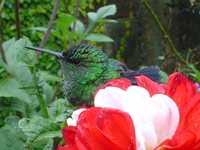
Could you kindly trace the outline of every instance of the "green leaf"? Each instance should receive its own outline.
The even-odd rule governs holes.
[[[14,63],[6,65],[4,64],[3,66],[6,71],[10,74],[15,77],[16,81],[23,87],[29,87],[34,86],[34,83],[32,74],[30,70],[26,65],[26,64],[18,62]]]
[[[62,78],[55,75],[53,75],[45,71],[41,71],[40,74],[43,78],[47,81],[59,82],[63,79]]]
[[[14,42],[15,44],[15,39],[13,38],[3,43],[3,47],[5,51],[6,52],[11,49],[12,49]]]
[[[22,38],[15,42],[14,40],[10,40],[7,42],[3,44],[4,50],[5,48],[6,55],[7,61],[8,59],[8,64],[12,64],[10,65],[17,63],[22,62],[26,64],[33,65],[36,59],[35,54],[35,52],[33,51],[28,50],[24,47],[27,45],[32,45],[29,39],[25,37]]]
[[[47,104],[50,103],[51,100],[53,96],[54,92],[52,86],[51,87],[48,83],[44,82],[42,86],[43,92],[43,98]]]
[[[159,73],[159,74],[161,77],[160,81],[163,83],[167,83],[168,81],[168,76],[164,71],[160,70]]]
[[[97,13],[93,12],[88,12],[87,15],[89,19],[89,21],[93,22],[97,22],[96,21],[98,18]]]
[[[48,139],[55,137],[61,136],[60,135],[58,132],[59,129],[61,131],[60,127],[52,121],[52,120],[40,117],[35,117],[31,119],[25,118],[24,118],[19,121],[19,127],[24,133],[27,137],[26,140],[28,144],[32,144],[41,140]]]
[[[6,105],[0,98],[0,111],[4,112],[11,111],[15,111],[20,112],[24,114],[28,111],[26,110],[25,106],[25,103],[22,101],[16,100],[16,98],[13,98],[9,97],[8,99],[7,97]]]
[[[93,29],[97,22],[107,23],[112,22],[113,24],[114,20],[105,19],[105,17],[112,15],[114,15],[116,12],[116,7],[113,3],[113,5],[109,5],[102,7],[97,10],[97,14],[96,12],[88,12],[87,14],[89,21],[88,27],[87,28],[85,32],[86,33],[90,33]]]
[[[61,14],[57,20],[56,19],[56,24],[57,24],[62,33],[62,34],[66,34],[69,29],[70,25],[76,20],[73,16],[66,14]]]
[[[3,150],[24,150],[24,136],[22,132],[20,132],[20,130],[9,125],[6,125],[1,128],[0,129],[0,143],[1,147],[0,149]]]
[[[78,34],[84,33],[85,29],[85,27],[83,23],[80,21],[78,19],[75,23],[75,33],[80,33]],[[71,28],[72,28],[74,23],[72,23]]]
[[[108,16],[113,15],[115,14],[117,10],[116,9],[116,5],[112,4],[113,5],[109,5],[99,8],[97,11],[97,17],[100,19],[104,18]]]
[[[33,27],[32,30],[41,31],[46,32],[47,30],[47,28],[41,27]]]
[[[17,116],[9,116],[5,118],[5,123],[12,126],[14,128],[18,128],[18,121],[21,119]]]
[[[113,19],[102,19],[97,22],[101,23],[118,23],[118,21]]]
[[[52,131],[46,132],[38,136],[35,140],[35,142],[40,141],[46,139],[51,139],[55,137],[62,137],[62,133],[60,128],[58,131]]]
[[[54,140],[51,139],[47,140],[47,141],[44,147],[43,146],[43,150],[53,150],[53,141]]]
[[[96,22],[97,22],[98,18],[97,17],[97,13],[93,12],[88,12],[87,14],[89,21],[88,26],[85,32],[85,33],[89,33],[94,27]]]
[[[58,116],[63,114],[66,113],[72,113],[69,111],[73,109],[72,106],[71,107],[67,100],[63,99],[59,99],[57,100],[50,104],[50,105],[48,109],[51,116],[57,116],[57,119],[55,120],[60,120],[60,119],[64,117],[62,116]]]
[[[20,85],[18,83],[15,79],[8,78],[3,80],[0,83],[0,97],[15,97],[24,102],[29,103],[30,103],[31,100],[29,95],[24,90],[20,89]]]
[[[71,112],[69,111],[68,113],[64,113],[57,116],[55,119],[56,122],[64,122],[68,119],[66,118],[69,118],[72,113],[72,110]]]
[[[100,42],[113,42],[113,40],[109,37],[105,35],[101,34],[91,34],[87,36],[84,38],[86,40]]]
[[[28,38],[26,37],[24,37],[15,42],[15,46],[14,44],[16,58],[17,60],[25,63],[26,64],[33,65],[35,63],[36,59],[36,53],[33,51],[26,49],[25,46],[29,46],[32,45],[32,44]]]
[[[194,65],[188,65],[193,71],[198,82],[200,83],[200,71],[197,70]]]

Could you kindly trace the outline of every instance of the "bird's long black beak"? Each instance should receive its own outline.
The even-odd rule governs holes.
[[[36,51],[43,52],[57,57],[61,59],[64,59],[65,58],[62,53],[57,52],[45,49],[41,48],[38,48],[30,46],[25,46],[25,48],[30,49]]]

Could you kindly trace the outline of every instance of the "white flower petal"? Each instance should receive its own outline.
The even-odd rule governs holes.
[[[179,121],[179,114],[178,107],[172,99],[165,95],[161,94],[157,94],[152,97],[151,98],[149,92],[145,89],[141,87],[135,86],[131,86],[125,91],[115,87],[108,87],[99,91],[95,98],[95,106],[100,107],[107,107],[116,108],[126,112],[130,114],[134,123],[136,134],[137,141],[137,145],[139,150],[152,149],[159,145],[162,141],[168,138],[172,137],[178,125]]]
[[[164,139],[171,138],[175,132],[178,126],[179,120],[179,111],[177,106],[173,100],[167,96],[165,95],[159,94],[155,94],[151,99],[152,104],[154,107],[154,113],[152,117],[152,122],[153,120],[155,130],[158,138],[158,144],[160,144]]]
[[[107,87],[104,89],[99,90],[95,97],[94,104],[97,107],[107,107],[119,109],[121,110],[122,108],[122,103],[125,99],[123,98],[125,98],[124,93],[125,95],[125,91],[121,90],[120,88],[114,87]]]
[[[85,110],[87,110],[85,108],[81,108],[79,109],[74,111],[71,116],[73,118],[68,118],[67,120],[67,124],[70,125],[76,126],[76,123],[78,119],[79,114]]]
[[[67,122],[68,127],[69,125],[76,126],[76,120],[71,119],[73,118],[69,118],[68,117]]]

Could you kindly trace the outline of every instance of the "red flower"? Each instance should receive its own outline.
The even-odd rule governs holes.
[[[186,77],[183,75],[179,73],[174,73],[169,77],[168,84],[163,86],[158,84],[154,82],[153,81],[149,82],[149,79],[143,76],[141,76],[137,77],[137,82],[139,87],[140,86],[146,88],[152,95],[156,93],[163,93],[167,95],[173,99],[177,105],[179,109],[180,115],[180,119],[178,127],[173,137],[164,141],[161,145],[157,147],[157,149],[172,150],[200,150],[200,95],[194,83]]]
[[[131,86],[131,82],[126,79],[117,79],[109,81],[106,85],[100,88],[95,94],[95,107],[84,110],[78,116],[76,126],[68,126],[63,129],[63,135],[65,142],[67,145],[63,147],[59,145],[58,150],[100,150],[104,149],[123,150],[148,150],[200,150],[200,96],[195,85],[185,76],[179,73],[174,73],[169,77],[168,84],[158,84],[144,76],[140,76],[136,77],[137,82],[139,87]],[[135,100],[135,98],[140,100],[139,101]],[[149,91],[150,96],[147,95]],[[144,87],[147,91],[143,90]]]
[[[63,147],[61,146],[58,147],[58,150],[101,150],[105,149],[124,150],[130,149],[132,150],[136,150],[135,135],[133,123],[131,118],[128,113],[123,112],[119,110],[107,108],[102,108],[94,107],[86,110],[82,112],[79,116],[76,127],[74,126],[68,126],[63,128],[63,135],[65,142],[67,145]]]

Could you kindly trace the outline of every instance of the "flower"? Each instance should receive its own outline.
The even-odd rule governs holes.
[[[171,150],[199,150],[200,148],[200,95],[198,91],[198,90],[193,82],[183,75],[179,73],[174,73],[169,77],[168,84],[166,85],[160,85],[154,82],[150,82],[148,81],[150,80],[143,76],[137,77],[137,81],[138,85],[147,89],[150,93],[152,95],[156,93],[163,93],[167,95],[174,100],[174,101],[178,107],[180,114],[180,119],[179,124],[172,138],[168,139],[167,139],[160,144],[157,148],[158,149]]]
[[[180,73],[174,73],[169,77],[168,84],[158,84],[144,76],[139,76],[135,78],[139,86],[133,86],[129,80],[125,79],[117,79],[109,81],[102,87],[99,88],[95,94],[95,107],[75,112],[76,115],[72,115],[72,124],[63,128],[63,135],[65,142],[67,145],[63,147],[59,145],[58,150],[100,150],[104,149],[125,150],[129,149],[132,150],[200,150],[200,96],[194,83]]]

